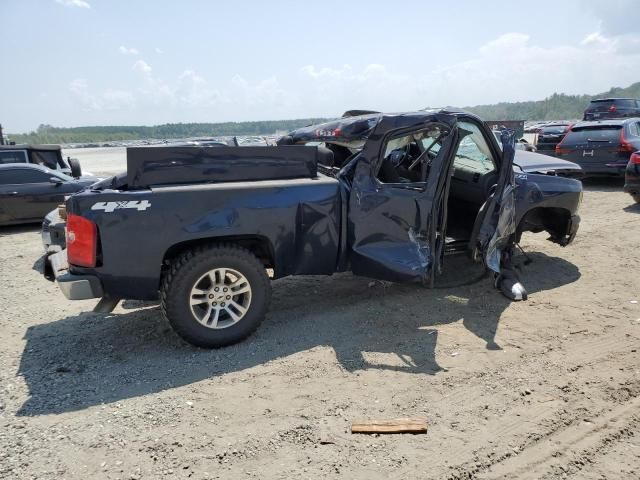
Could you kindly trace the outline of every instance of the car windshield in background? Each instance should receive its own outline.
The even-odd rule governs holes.
[[[23,163],[27,163],[27,158],[25,150],[7,150],[5,151],[0,151],[0,164]]]
[[[553,126],[545,127],[541,130],[540,134],[560,134],[564,133],[567,129],[569,125],[557,125]]]
[[[575,143],[579,143],[591,141],[596,142],[615,142],[619,141],[620,133],[622,126],[618,125],[607,125],[609,126],[579,127],[574,129],[568,133],[566,139],[563,143],[565,144],[573,142]]]

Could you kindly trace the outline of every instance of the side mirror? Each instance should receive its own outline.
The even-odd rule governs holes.
[[[56,186],[59,186],[64,183],[63,180],[57,177],[50,177],[48,181]]]

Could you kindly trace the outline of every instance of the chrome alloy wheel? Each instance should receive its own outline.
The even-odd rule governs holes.
[[[229,327],[237,323],[244,317],[250,307],[252,295],[251,287],[246,277],[238,271],[228,268],[216,268],[204,274],[195,282],[190,294],[190,308],[195,319],[206,328],[221,329]]]

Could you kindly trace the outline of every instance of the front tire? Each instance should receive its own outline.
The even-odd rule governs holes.
[[[178,335],[188,342],[196,346],[206,348],[216,348],[234,344],[248,337],[259,325],[265,317],[270,299],[271,291],[270,281],[263,265],[255,256],[245,249],[231,245],[204,246],[183,253],[171,263],[171,267],[163,279],[160,292],[162,312]]]

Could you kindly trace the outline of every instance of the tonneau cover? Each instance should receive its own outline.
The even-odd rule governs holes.
[[[141,188],[150,186],[193,183],[251,181],[317,177],[318,147],[303,146],[253,147],[216,147],[184,146],[182,147],[131,147],[127,149],[127,180],[130,189]]]

